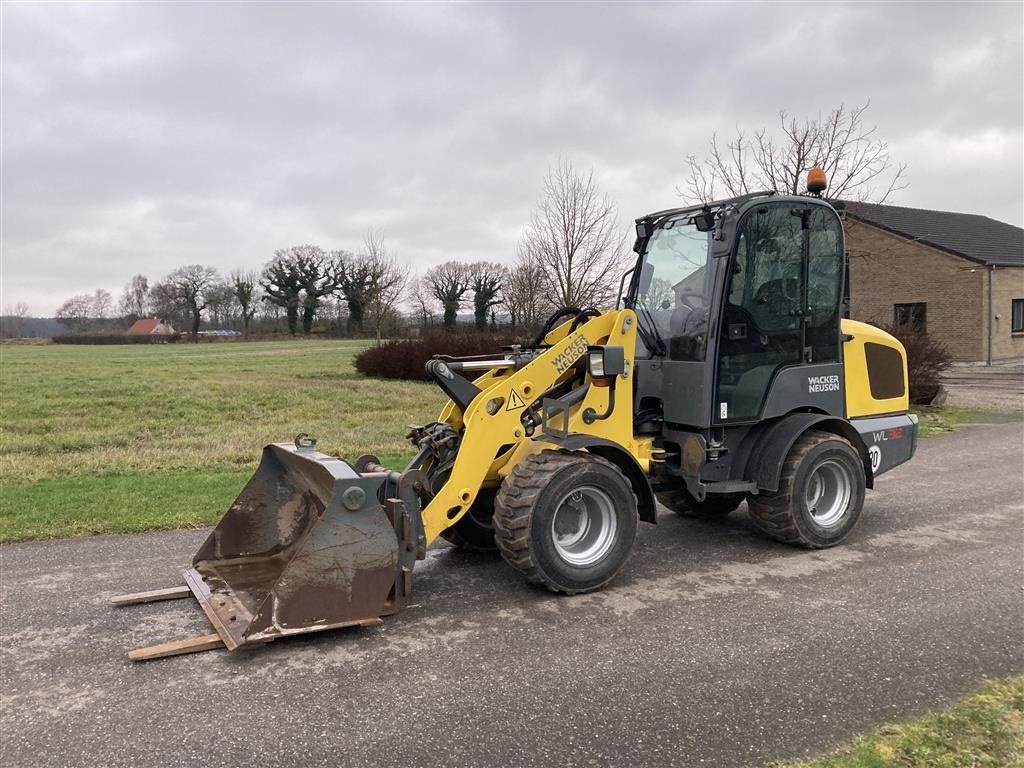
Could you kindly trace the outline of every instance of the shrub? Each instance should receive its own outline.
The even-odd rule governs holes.
[[[87,344],[100,345],[173,343],[179,341],[183,335],[179,333],[167,335],[140,335],[121,333],[80,333],[72,334],[55,335],[51,339],[53,343],[62,344]]]
[[[930,336],[926,330],[918,324],[912,322],[881,324],[881,328],[895,337],[904,345],[907,355],[909,393],[910,402],[916,404],[930,404],[939,393],[941,386],[941,374],[948,369],[952,361],[952,357],[946,346],[940,341]]]
[[[499,354],[502,347],[525,342],[522,338],[506,334],[481,334],[435,333],[418,339],[387,342],[379,346],[368,348],[355,357],[354,364],[358,371],[367,376],[393,379],[430,380],[424,369],[427,361],[434,355],[467,356]]]

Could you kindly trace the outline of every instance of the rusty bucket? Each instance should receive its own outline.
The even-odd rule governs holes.
[[[340,627],[380,623],[380,617],[397,612],[411,592],[413,565],[426,551],[413,486],[422,487],[421,472],[394,472],[369,462],[361,462],[362,473],[341,459],[315,451],[315,442],[300,436],[292,443],[276,443],[264,447],[259,468],[193,558],[191,567],[184,572],[185,586],[119,596],[111,599],[118,606],[195,596],[216,633],[133,650],[128,658],[143,660],[227,646],[229,650],[270,641],[283,636]]]
[[[399,540],[403,536],[400,503],[385,504],[380,492],[385,479],[383,475],[361,475],[343,460],[320,453],[299,441],[266,446],[256,473],[196,554],[184,579],[228,649],[266,641],[285,635],[379,621],[379,617],[399,610],[404,585]]]

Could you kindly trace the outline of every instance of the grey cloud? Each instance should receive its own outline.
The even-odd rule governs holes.
[[[983,213],[1020,225],[1022,217],[1022,7],[1018,4],[658,4],[530,5],[336,4],[5,4],[3,12],[3,303],[27,300],[35,312],[48,313],[68,294],[104,287],[115,292],[137,270],[156,278],[182,263],[203,262],[225,269],[262,264],[276,248],[300,241],[356,249],[367,227],[384,229],[390,246],[418,270],[448,258],[510,260],[547,168],[561,156],[595,168],[604,188],[618,203],[623,219],[676,202],[687,153],[703,153],[711,133],[772,123],[782,107],[799,116],[871,99],[870,115],[898,159],[910,162],[910,184],[899,203]]]

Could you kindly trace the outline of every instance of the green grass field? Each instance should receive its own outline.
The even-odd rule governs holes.
[[[432,421],[446,398],[431,384],[366,379],[355,372],[351,361],[364,344],[360,341],[302,341],[124,346],[0,345],[0,541],[209,525],[219,519],[255,468],[262,446],[306,432],[318,437],[320,449],[354,460],[361,453],[374,453],[394,467],[412,454],[404,437],[406,424]]]

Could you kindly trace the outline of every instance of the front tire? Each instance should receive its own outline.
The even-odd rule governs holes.
[[[617,467],[604,459],[589,453],[546,450],[527,457],[516,466],[504,481],[495,502],[494,520],[495,540],[504,559],[533,583],[542,585],[555,592],[574,594],[596,590],[611,580],[628,559],[638,529],[637,500],[630,483]]]
[[[786,459],[781,475],[779,492],[748,497],[748,504],[751,518],[757,527],[768,536],[783,542],[814,549],[834,546],[846,538],[858,520],[862,510],[866,484],[863,464],[860,455],[850,442],[834,434],[810,430],[797,440]]]

